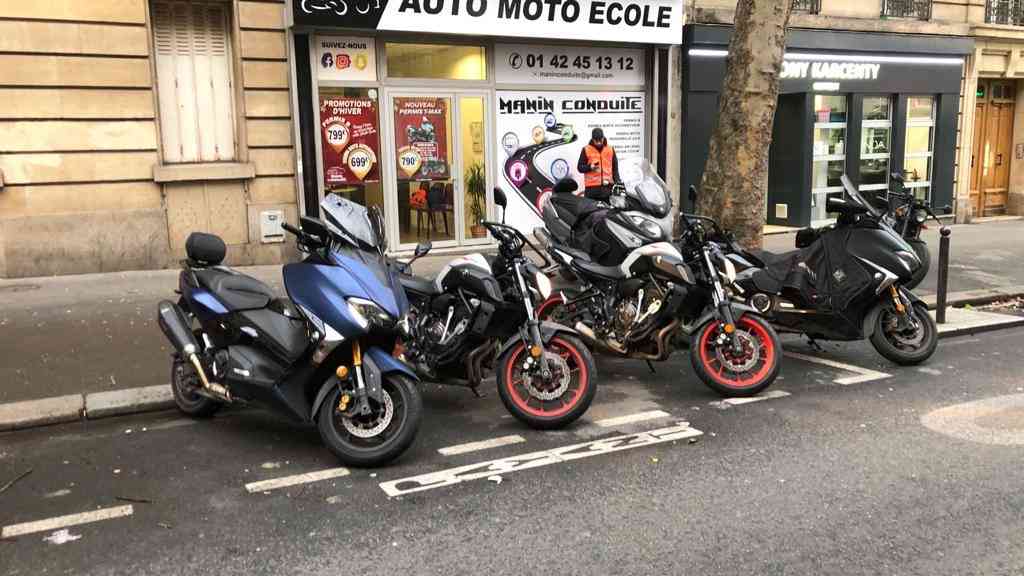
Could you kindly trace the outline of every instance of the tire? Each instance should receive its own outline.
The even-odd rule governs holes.
[[[418,388],[408,377],[392,373],[382,376],[382,391],[392,404],[392,416],[380,433],[367,437],[355,436],[345,423],[347,419],[336,412],[342,392],[336,387],[327,395],[320,407],[317,416],[317,426],[322,440],[326,447],[344,464],[357,467],[370,467],[382,465],[395,459],[408,449],[415,439],[422,417],[422,399]]]
[[[914,318],[919,322],[919,329],[923,331],[918,342],[914,345],[907,344],[910,339],[906,336],[900,338],[886,327],[891,325],[892,316],[896,313],[888,306],[883,304],[883,310],[877,316],[870,340],[875,349],[884,357],[897,364],[907,366],[917,365],[930,358],[936,349],[938,341],[938,329],[934,321],[924,305],[913,305]],[[915,334],[912,340],[918,340]]]
[[[930,268],[930,252],[926,242],[919,239],[908,239],[907,241],[913,249],[915,253],[921,261],[922,265],[912,276],[909,282],[905,283],[904,287],[911,290],[918,286],[927,276]]]
[[[195,418],[207,418],[212,416],[223,407],[223,403],[213,399],[198,394],[195,390],[200,384],[198,375],[193,366],[181,358],[176,356],[172,362],[171,371],[171,383],[172,393],[176,406],[182,413]]]
[[[557,316],[564,311],[564,301],[560,295],[553,295],[538,306],[535,313],[539,321],[555,321],[551,319]]]
[[[570,370],[568,381],[564,381],[554,390],[540,390],[523,378],[522,367],[527,357],[527,345],[521,340],[499,357],[496,369],[499,395],[507,410],[517,419],[531,428],[545,430],[562,428],[580,418],[587,410],[595,397],[597,373],[593,356],[578,338],[563,333],[553,337],[545,348],[549,354],[556,354],[565,362],[565,366],[556,366],[555,370],[561,374],[566,367]],[[551,399],[537,397],[533,394],[559,394]]]
[[[723,397],[746,397],[756,395],[772,384],[780,371],[782,348],[777,334],[770,324],[760,317],[752,314],[745,314],[737,320],[736,331],[745,340],[745,353],[755,341],[758,343],[757,354],[750,350],[744,358],[745,363],[753,363],[745,370],[738,372],[730,369],[724,362],[734,360],[719,353],[712,340],[718,335],[721,324],[717,319],[707,323],[694,334],[690,347],[690,356],[693,369],[706,385]]]

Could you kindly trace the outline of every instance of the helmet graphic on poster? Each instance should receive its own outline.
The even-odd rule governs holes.
[[[508,155],[512,155],[519,147],[519,137],[513,132],[507,132],[503,137],[501,143],[502,147]]]
[[[533,140],[535,144],[539,144],[543,143],[545,139],[545,135],[544,130],[541,126],[535,126],[532,130],[531,134]]]

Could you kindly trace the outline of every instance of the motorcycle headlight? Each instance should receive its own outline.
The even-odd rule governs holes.
[[[923,224],[927,219],[928,215],[926,211],[922,209],[915,210],[914,217],[915,221],[919,224]]]
[[[371,325],[382,328],[392,327],[395,323],[395,319],[387,312],[374,302],[356,297],[347,298],[348,309],[356,321],[363,329],[368,329]]]
[[[649,238],[655,239],[660,237],[662,233],[661,227],[649,219],[637,216],[633,216],[631,219],[632,223],[639,228],[642,233]]]
[[[547,300],[550,296],[552,292],[552,285],[549,278],[541,272],[537,272],[534,276],[536,287],[542,299],[543,300]]]

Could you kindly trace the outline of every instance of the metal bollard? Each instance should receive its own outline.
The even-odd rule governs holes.
[[[943,226],[940,230],[937,295],[936,310],[936,321],[939,325],[945,323],[947,300],[948,277],[949,255],[951,229],[947,226]]]

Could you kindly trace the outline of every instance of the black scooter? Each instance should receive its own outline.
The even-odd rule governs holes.
[[[926,361],[937,348],[938,330],[924,303],[904,286],[922,265],[912,248],[879,216],[844,174],[842,180],[848,199],[831,198],[827,199],[827,211],[838,215],[836,224],[822,228],[801,230],[796,237],[797,250],[781,254],[746,250],[705,218],[686,215],[692,225],[685,233],[702,233],[714,238],[730,251],[729,257],[737,269],[736,285],[743,292],[733,295],[766,315],[779,332],[805,333],[811,339],[847,341],[868,338],[879,353],[893,362],[903,365],[914,365]]]
[[[906,288],[913,289],[924,280],[930,268],[931,255],[927,243],[921,236],[921,230],[926,229],[926,223],[929,217],[933,219],[942,227],[942,224],[928,203],[919,199],[913,192],[908,192],[904,185],[904,176],[895,171],[890,177],[892,184],[885,199],[887,208],[881,219],[896,231],[912,247],[922,264],[915,272],[910,281],[905,284]],[[943,210],[947,215],[952,209],[947,206]]]

